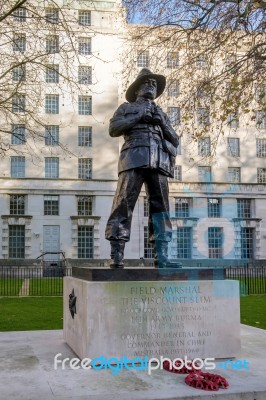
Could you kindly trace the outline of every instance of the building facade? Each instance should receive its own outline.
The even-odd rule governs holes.
[[[70,93],[68,85],[59,73],[61,58],[55,53],[42,73],[42,101],[38,109],[44,120],[41,130],[42,141],[31,145],[32,152],[28,152],[27,141],[27,124],[16,118],[27,99],[20,94],[13,103],[13,121],[0,120],[2,130],[10,130],[9,140],[13,147],[1,158],[0,181],[0,260],[25,259],[30,262],[43,254],[45,259],[53,261],[59,258],[62,251],[67,259],[78,259],[85,262],[94,259],[105,260],[109,258],[110,247],[104,236],[106,222],[109,216],[117,180],[117,161],[123,138],[115,139],[109,137],[108,130],[109,121],[119,104],[124,101],[124,88],[122,81],[124,39],[127,35],[127,27],[120,7],[112,1],[79,1],[71,3],[71,7],[59,2],[60,11],[72,14],[72,27],[79,55],[79,64],[73,59],[72,71],[78,76],[79,86],[75,93]],[[207,136],[191,144],[183,134],[176,161],[175,178],[169,180],[170,198],[170,209],[173,227],[173,237],[170,247],[171,258],[183,259],[185,264],[202,266],[207,262],[227,264],[266,259],[266,119],[264,113],[257,117],[262,121],[258,127],[255,123],[247,130],[235,116],[219,143],[215,162],[208,160],[212,145],[211,139]],[[126,246],[125,259],[152,259],[152,250],[148,240],[148,209],[144,188],[134,210],[131,240]],[[178,82],[172,82],[167,91],[158,102],[170,116],[177,130],[182,121],[178,98],[180,88]],[[148,51],[137,54],[134,73],[146,66],[152,68]],[[162,60],[161,71],[167,75],[178,65],[179,58],[172,55],[168,59]],[[198,122],[209,117],[203,107],[196,110]],[[47,16],[56,23],[56,10],[49,8],[43,10]],[[18,30],[24,30],[22,21],[18,23]],[[49,22],[45,36],[49,36]]]

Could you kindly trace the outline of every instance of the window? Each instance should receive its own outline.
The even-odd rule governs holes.
[[[78,127],[78,146],[92,147],[92,127],[86,126],[82,126]]]
[[[78,226],[78,258],[84,258],[88,259],[89,258],[93,258],[93,247],[94,227],[92,226]]]
[[[93,197],[94,196],[87,196],[79,195],[81,196],[77,196],[77,205],[78,215],[81,216],[88,216],[92,215]]]
[[[171,123],[174,126],[180,125],[181,121],[181,115],[180,108],[178,107],[168,107],[167,112],[168,115]]]
[[[56,24],[59,22],[59,10],[56,8],[46,8],[45,10],[46,18],[46,22]]]
[[[200,101],[200,99],[205,99],[209,97],[210,96],[210,92],[208,88],[207,89],[206,84],[202,83],[201,84],[197,89],[197,97]]]
[[[45,98],[45,112],[49,114],[59,114],[59,95],[53,94],[49,95],[46,95]]]
[[[257,182],[260,183],[266,183],[266,168],[258,168],[257,171]]]
[[[78,82],[81,84],[85,84],[87,85],[92,83],[92,67],[90,66],[79,66],[78,73]]]
[[[239,157],[240,155],[240,142],[239,138],[227,138],[227,155],[230,156],[235,157]]]
[[[176,181],[177,181],[181,182],[182,180],[182,166],[180,165],[175,165],[174,170],[174,178],[172,178]]]
[[[21,156],[11,156],[11,177],[17,178],[21,178],[25,177],[25,157]]]
[[[137,57],[137,67],[149,67],[149,52],[147,51],[141,51],[143,52],[138,52]]]
[[[9,225],[9,258],[17,258],[15,259],[21,258],[25,258],[25,226],[23,225]]]
[[[46,71],[45,78],[47,83],[59,83],[59,65],[55,64],[50,65],[46,66]]]
[[[59,196],[57,195],[44,195],[44,215],[59,215]]]
[[[52,54],[54,53],[58,53],[59,51],[59,36],[57,35],[48,35],[46,38],[46,50],[47,52]]]
[[[26,9],[27,8],[21,7],[17,8],[12,14],[12,15],[15,21],[24,22],[26,21],[27,14]]]
[[[189,198],[175,198],[175,217],[180,218],[185,218],[189,217]]]
[[[217,198],[209,198],[207,199],[208,203],[208,217],[210,218],[214,218],[221,217],[221,199]]]
[[[257,102],[261,102],[265,98],[266,94],[266,85],[258,85],[256,89],[255,96],[255,98]]]
[[[92,179],[92,159],[86,158],[81,158],[79,159],[78,160],[78,178],[81,179]]]
[[[144,217],[149,217],[149,205],[147,197],[144,197]]]
[[[87,26],[91,25],[91,11],[87,10],[79,10],[78,13],[78,17],[79,25]]]
[[[257,111],[256,114],[256,123],[258,128],[261,129],[266,129],[266,115],[265,111]]]
[[[149,231],[147,226],[144,226],[144,258],[149,259],[155,258],[154,257],[154,249],[152,243],[149,242]]]
[[[57,125],[47,125],[49,126],[45,126],[45,145],[52,146],[60,145],[59,144],[59,126]]]
[[[197,111],[197,122],[198,126],[202,126],[207,125],[210,123],[210,119],[209,110],[208,108],[198,108]]]
[[[251,218],[251,199],[237,199],[237,214],[238,218]]]
[[[17,66],[12,69],[12,77],[13,81],[25,81],[26,79],[26,67],[24,64],[22,65]]]
[[[211,144],[210,137],[206,137],[204,138],[199,138],[198,141],[198,155],[203,156],[209,156],[211,153]]]
[[[208,240],[209,254],[209,258],[222,258],[223,230],[223,228],[219,227],[211,227],[209,228],[208,229]]]
[[[25,195],[21,195],[15,194],[17,195],[10,195],[10,215],[24,215],[25,213]]]
[[[25,125],[23,124],[12,124],[12,129],[11,144],[24,144],[25,142]]]
[[[79,38],[78,41],[78,50],[79,54],[84,55],[90,55],[91,53],[91,38],[89,37],[85,37],[87,38]]]
[[[239,127],[239,118],[237,110],[236,112],[233,112],[229,113],[227,120],[227,123],[230,128],[234,128],[235,129]]]
[[[92,97],[90,96],[79,96],[78,99],[78,114],[81,115],[91,115],[92,113]]]
[[[18,95],[14,95],[12,99],[12,111],[15,112],[25,112],[26,106],[26,95],[24,94],[16,94]]]
[[[252,228],[241,228],[241,259],[246,259],[253,258],[254,256],[254,229]]]
[[[26,50],[26,35],[22,33],[18,33],[20,34],[14,34],[13,41],[13,50],[16,51],[21,52],[25,52]]]
[[[207,67],[208,66],[207,59],[205,55],[199,55],[196,60],[196,66],[201,69],[203,69]]]
[[[241,175],[240,168],[238,167],[228,167],[228,182],[235,183],[239,183],[241,180]]]
[[[179,92],[179,82],[177,81],[170,81],[168,88],[168,96],[173,97],[178,97],[180,93]]]
[[[192,232],[192,228],[184,227],[180,227],[182,228],[177,228],[176,232],[177,236],[176,242],[177,244],[177,253],[176,258],[187,259],[187,258],[191,258]]]
[[[179,65],[179,56],[177,52],[169,52],[167,55],[167,67],[170,68],[177,68]]]
[[[265,158],[266,156],[266,139],[257,139],[256,141],[256,145],[257,157]]]
[[[198,169],[198,178],[199,182],[211,182],[212,178],[211,173],[211,167],[209,166],[199,166]]]
[[[45,178],[59,178],[59,158],[57,157],[45,157]]]

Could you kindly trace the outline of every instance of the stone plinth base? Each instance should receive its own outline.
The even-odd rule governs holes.
[[[93,358],[103,356],[107,358],[114,357],[118,358],[126,356],[130,359],[143,356],[156,357],[161,356],[173,358],[187,356],[191,358],[201,357],[227,358],[237,356],[240,349],[240,324],[239,289],[237,281],[218,280],[174,281],[103,281],[99,282],[82,280],[78,278],[66,277],[64,281],[64,336],[65,340],[75,353],[81,358]],[[76,308],[72,306],[72,316],[69,307],[69,296],[72,292],[73,296],[71,305],[76,304]]]

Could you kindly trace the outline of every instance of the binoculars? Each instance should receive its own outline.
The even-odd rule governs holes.
[[[157,107],[155,106],[153,106],[151,111],[147,112],[146,113],[143,118],[144,121],[148,123],[159,124],[161,121],[161,117],[157,110]]]

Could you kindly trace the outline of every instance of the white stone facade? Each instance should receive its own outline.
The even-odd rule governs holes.
[[[59,159],[59,178],[45,178],[45,157],[51,157],[49,147],[44,145],[36,149],[36,161],[26,154],[25,165],[25,177],[11,178],[11,156],[17,156],[13,150],[1,159],[0,184],[0,259],[12,258],[12,247],[17,245],[12,240],[9,227],[24,226],[24,259],[35,259],[46,251],[61,251],[69,259],[108,259],[110,250],[109,245],[104,236],[106,222],[109,215],[116,186],[118,156],[123,140],[110,138],[108,132],[109,120],[124,97],[121,87],[122,51],[122,40],[126,27],[117,12],[117,6],[113,1],[87,2],[86,9],[91,9],[93,26],[88,28],[88,34],[93,27],[92,44],[95,56],[83,62],[92,67],[92,85],[81,93],[77,93],[75,105],[67,95],[59,101],[59,115],[44,115],[48,125],[59,125],[61,141],[66,144],[71,154],[63,151],[60,146],[53,148],[53,156]],[[210,248],[208,228],[222,228],[222,238],[220,244],[220,258],[227,260],[239,260],[249,258],[259,260],[266,259],[266,182],[257,184],[257,168],[265,168],[265,157],[256,157],[256,139],[265,136],[265,129],[256,134],[251,125],[248,146],[246,140],[247,132],[239,127],[234,136],[240,139],[240,157],[231,159],[227,154],[227,132],[219,145],[215,164],[211,166],[212,179],[210,183],[198,183],[198,169],[196,165],[200,158],[197,154],[197,145],[195,145],[195,163],[191,165],[186,154],[186,140],[182,137],[181,146],[181,154],[177,156],[176,165],[182,166],[182,177],[181,182],[170,180],[170,207],[173,220],[173,240],[170,246],[172,257],[202,260],[210,257]],[[135,208],[132,226],[131,241],[126,245],[125,258],[132,259],[145,258],[144,239],[144,229],[148,222],[144,212],[144,188]],[[92,96],[92,114],[87,116],[79,115],[77,109],[77,95]],[[88,158],[92,160],[92,179],[79,179],[78,170],[78,158]],[[78,146],[78,126],[90,126],[92,130],[92,146]],[[90,215],[78,215],[78,196],[92,196],[92,207]],[[44,204],[45,196],[57,196],[58,215],[44,215]],[[12,195],[24,195],[25,204],[22,216],[11,211],[10,200]],[[241,183],[231,184],[227,182],[228,167],[241,168]],[[188,214],[182,217],[176,215],[176,198],[188,199]],[[208,198],[220,199],[218,217],[208,217]],[[249,214],[239,215],[237,199],[248,199]],[[180,232],[182,244],[187,248],[185,252],[176,249],[177,232],[178,228],[189,228],[186,232]],[[81,8],[85,9],[85,2],[76,1],[74,12]],[[249,237],[248,252],[245,257],[246,237],[242,238],[244,230]],[[90,231],[82,231],[82,227],[93,227],[92,237],[88,237]],[[85,241],[88,248],[81,252]],[[47,93],[52,88],[46,87]],[[161,106],[165,106],[164,99]]]

